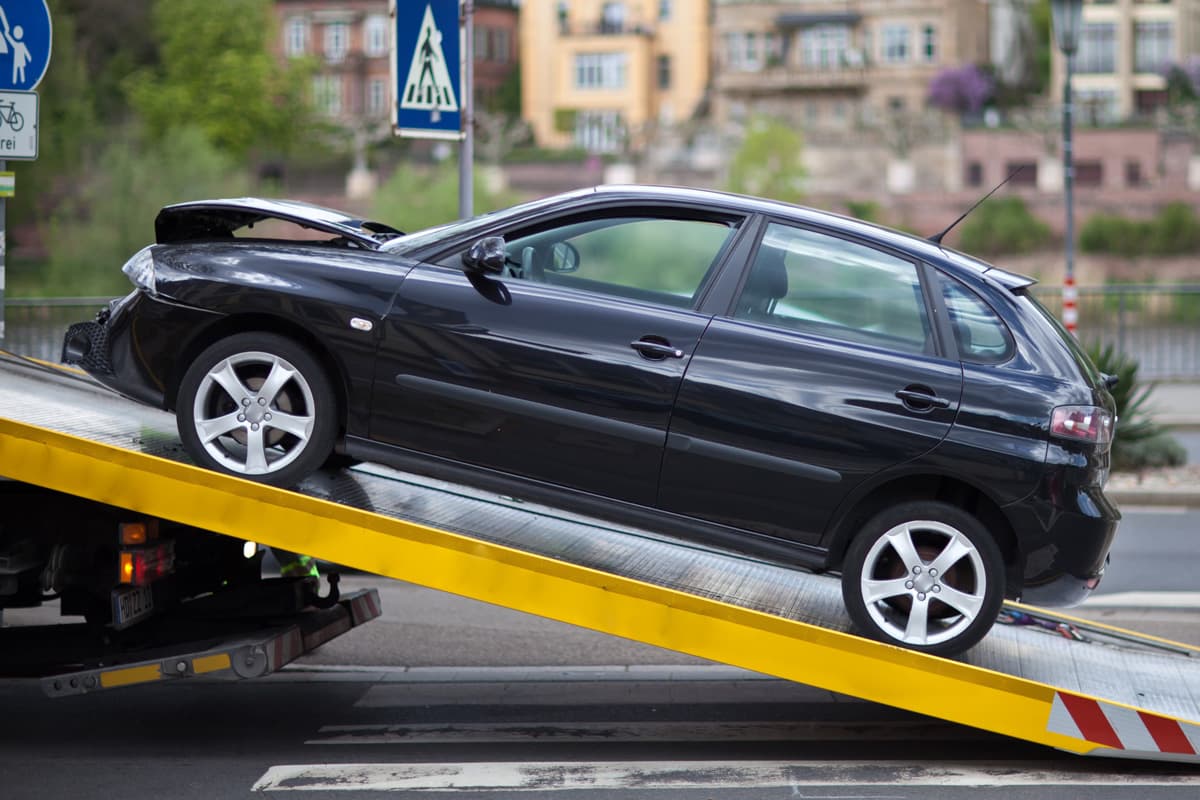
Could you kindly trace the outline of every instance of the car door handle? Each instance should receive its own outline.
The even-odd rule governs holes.
[[[895,396],[903,401],[906,405],[918,407],[924,409],[935,408],[948,408],[952,402],[948,399],[939,397],[928,390],[924,391],[906,388],[895,392]]]
[[[652,358],[667,358],[667,357],[680,359],[684,357],[683,351],[666,343],[656,341],[642,340],[636,340],[629,345],[644,356]]]

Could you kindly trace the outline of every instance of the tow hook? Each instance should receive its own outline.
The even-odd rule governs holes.
[[[340,578],[339,573],[333,572],[328,575],[329,591],[325,597],[321,597],[318,593],[311,604],[317,608],[324,609],[331,608],[339,602],[339,592],[338,585]]]

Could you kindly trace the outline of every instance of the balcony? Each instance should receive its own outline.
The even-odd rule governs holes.
[[[559,31],[561,36],[641,36],[652,37],[655,33],[655,28],[649,24],[637,22],[619,22],[603,20],[569,21],[560,20]]]
[[[717,91],[760,93],[807,90],[811,91],[861,89],[866,87],[868,79],[867,67],[849,65],[833,67],[780,65],[763,67],[758,70],[733,70],[728,67],[722,68],[715,77]]]

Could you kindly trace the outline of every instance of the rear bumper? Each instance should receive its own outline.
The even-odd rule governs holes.
[[[1107,498],[1099,486],[1072,486],[1051,478],[1047,488],[1056,489],[1035,501],[1023,503],[1021,512],[1007,508],[1015,525],[1027,535],[1020,600],[1029,604],[1062,607],[1077,605],[1085,600],[1098,586],[1108,564],[1108,555],[1122,515]]]

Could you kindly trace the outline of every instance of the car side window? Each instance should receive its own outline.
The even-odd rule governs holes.
[[[933,353],[934,345],[928,313],[915,263],[839,237],[780,223],[771,223],[765,232],[734,310],[735,318],[753,320],[830,338],[916,353]]]
[[[939,273],[939,281],[961,360],[976,363],[997,363],[1005,361],[1012,355],[1013,341],[1005,325],[994,311],[972,291],[954,279]]]
[[[733,234],[735,225],[722,221],[645,217],[636,216],[582,220],[507,240],[508,276],[604,294],[616,295],[679,307],[690,307],[697,292]]]

